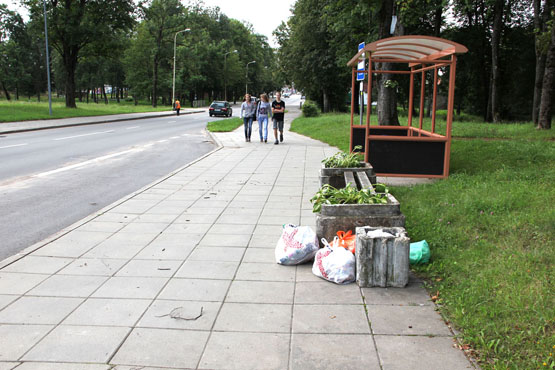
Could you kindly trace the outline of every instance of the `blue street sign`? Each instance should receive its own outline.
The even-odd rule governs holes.
[[[357,70],[364,70],[365,68],[365,58],[358,62]],[[365,74],[363,73],[357,72],[357,81],[364,81],[365,79]],[[361,42],[358,46],[358,51],[362,50],[365,46],[365,42]]]

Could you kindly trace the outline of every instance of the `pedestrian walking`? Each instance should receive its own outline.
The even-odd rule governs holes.
[[[285,103],[281,99],[281,93],[277,91],[276,96],[276,100],[272,101],[273,124],[274,134],[275,140],[274,144],[276,145],[283,141],[284,114],[285,108]],[[278,133],[277,135],[278,129],[280,133],[279,140],[278,142]]]
[[[260,141],[267,143],[268,131],[268,121],[270,116],[270,119],[272,115],[271,108],[267,94],[261,94],[260,98],[260,102],[259,102],[257,107],[256,114],[259,126]]]
[[[179,100],[176,100],[174,106],[174,107],[176,111],[178,117],[180,113],[180,107],[181,109],[180,102]]]
[[[243,120],[244,125],[245,137],[246,142],[250,142],[252,129],[253,117],[255,116],[256,104],[251,98],[250,94],[245,94],[245,101],[242,103],[241,108],[240,116]]]

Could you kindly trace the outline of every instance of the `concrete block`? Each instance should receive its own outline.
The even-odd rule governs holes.
[[[356,227],[356,270],[357,282],[360,287],[371,287],[375,286],[384,287],[402,287],[406,286],[409,280],[409,261],[410,241],[403,227]],[[367,232],[375,230],[381,230],[394,236],[391,237],[368,237]]]

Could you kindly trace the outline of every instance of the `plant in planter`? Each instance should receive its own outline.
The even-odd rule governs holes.
[[[322,186],[328,184],[336,188],[340,188],[345,186],[344,174],[346,171],[351,172],[357,172],[361,171],[366,173],[371,183],[376,183],[376,176],[372,166],[368,163],[362,161],[362,154],[355,152],[363,147],[357,145],[353,153],[339,152],[332,156],[322,160],[322,167],[320,170],[320,185]]]
[[[354,187],[348,185],[345,187],[340,189],[339,190],[328,184],[324,184],[310,201],[313,203],[313,212],[320,212],[323,204],[335,205],[340,204],[387,204],[388,200],[387,193],[389,192],[387,187],[383,184],[377,184],[373,187],[377,190],[374,192],[368,188],[358,190]]]
[[[362,149],[362,146],[356,146],[352,153],[343,152],[339,152],[332,156],[324,159],[322,162],[325,168],[355,168],[364,166],[363,162],[361,162],[362,158],[362,154],[355,152]]]

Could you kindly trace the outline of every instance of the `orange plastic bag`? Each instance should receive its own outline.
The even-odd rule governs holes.
[[[354,255],[355,253],[356,235],[353,235],[351,230],[346,231],[348,232],[342,231],[341,230],[337,232],[337,236],[334,239],[331,244],[334,247],[339,246],[351,251]]]

